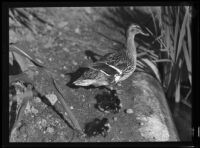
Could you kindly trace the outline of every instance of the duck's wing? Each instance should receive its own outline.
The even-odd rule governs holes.
[[[129,58],[128,60],[126,56],[124,53],[120,52],[116,53],[116,52],[113,53],[111,53],[107,54],[98,61],[92,64],[91,67],[92,68],[96,69],[101,70],[110,75],[114,75],[117,74],[121,75],[123,70],[130,64]]]
[[[120,74],[123,72],[120,69],[115,66],[116,62],[119,62],[118,56],[120,55],[116,53],[110,53],[108,54],[107,54],[98,61],[94,63],[91,66],[90,64],[90,68],[97,70],[101,70],[100,71],[108,76],[114,76],[116,74]]]

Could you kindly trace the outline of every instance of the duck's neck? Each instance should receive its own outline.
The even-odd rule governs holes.
[[[137,55],[135,44],[134,38],[135,40],[135,35],[133,34],[129,34],[127,40],[127,45],[126,43],[127,47],[126,53],[127,55],[130,59],[131,60],[134,62],[135,62]]]

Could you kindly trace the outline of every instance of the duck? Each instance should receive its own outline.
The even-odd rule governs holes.
[[[137,53],[135,43],[135,37],[137,34],[141,34],[145,36],[149,36],[149,34],[144,32],[140,26],[136,24],[131,24],[128,28],[127,30],[126,45],[124,50],[121,50],[117,52],[116,51],[114,52],[108,53],[103,56],[97,61],[89,65],[88,68],[89,70],[82,74],[80,78],[73,82],[74,85],[79,86],[88,86],[92,85],[96,87],[101,86],[109,86],[115,84],[116,84],[125,80],[132,75],[136,68],[137,58]]]

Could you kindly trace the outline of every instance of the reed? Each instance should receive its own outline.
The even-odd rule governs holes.
[[[154,15],[151,16],[155,18],[153,20],[157,19],[160,25],[158,29],[161,29],[161,34],[157,41],[160,45],[160,53],[159,60],[169,59],[172,62],[164,63],[162,64],[163,68],[163,80],[162,78],[163,85],[166,89],[166,93],[169,98],[174,98],[176,103],[177,102],[188,99],[189,92],[191,94],[192,76],[192,70],[191,63],[192,57],[191,52],[192,48],[191,41],[191,7],[187,6],[169,6],[165,7],[161,7],[160,11],[159,11]],[[189,88],[187,96],[186,94],[186,99],[181,95],[180,90],[182,86],[182,81],[189,81]]]

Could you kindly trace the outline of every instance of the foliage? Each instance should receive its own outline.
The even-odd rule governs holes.
[[[191,59],[192,57],[191,52],[192,48],[191,41],[191,8],[188,6],[168,6],[164,7],[161,7],[161,8],[156,14],[151,16],[153,17],[159,21],[159,29],[161,30],[161,34],[157,39],[160,45],[160,54],[159,59],[168,59],[172,62],[162,64],[163,68],[163,85],[166,89],[167,94],[168,98],[172,98],[174,97],[176,102],[180,102],[181,98],[181,95],[180,90],[182,86],[181,82],[185,81],[189,81],[189,89],[188,93],[191,93],[192,77]],[[185,96],[188,98],[189,94]],[[184,100],[187,99],[186,97]]]

